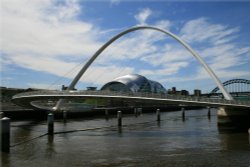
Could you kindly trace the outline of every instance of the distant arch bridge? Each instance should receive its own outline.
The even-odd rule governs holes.
[[[250,80],[244,79],[233,79],[223,82],[223,86],[225,87],[228,92],[233,94],[236,93],[240,93],[245,94],[243,93],[247,94],[246,93],[250,94]],[[211,91],[211,94],[221,93],[219,88],[217,87],[215,88]]]

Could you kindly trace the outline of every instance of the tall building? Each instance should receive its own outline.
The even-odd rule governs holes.
[[[201,96],[201,90],[197,89],[195,89],[194,92],[194,96]]]

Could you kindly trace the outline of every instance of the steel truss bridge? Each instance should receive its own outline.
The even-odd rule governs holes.
[[[202,106],[219,107],[242,108],[250,108],[250,101],[231,100],[219,99],[215,99],[202,97],[186,96],[181,96],[165,94],[143,93],[120,92],[106,91],[69,91],[39,91],[29,92],[18,94],[12,98],[13,102],[21,106],[32,108],[36,107],[37,108],[42,108],[41,104],[43,103],[45,107],[45,105],[49,103],[49,101],[57,101],[63,99],[65,104],[65,101],[83,101],[87,99],[96,99],[113,100],[125,102],[129,102],[133,105],[142,105],[146,104],[155,105],[167,105],[171,104],[184,106],[187,105]],[[40,104],[40,107],[39,107],[35,104]],[[52,105],[51,108],[52,110]]]
[[[225,82],[223,82],[223,85],[229,93],[244,93],[248,92],[250,95],[250,80],[244,79],[232,79],[230,80],[229,80]],[[215,93],[219,93],[220,92],[218,87],[214,88],[211,92],[211,94]]]

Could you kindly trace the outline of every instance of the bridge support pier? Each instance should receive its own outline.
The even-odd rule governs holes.
[[[232,128],[236,130],[242,130],[247,131],[250,126],[250,113],[249,109],[233,108],[223,107],[219,107],[218,110],[218,114],[217,112],[218,118],[218,126],[221,127],[227,127]]]

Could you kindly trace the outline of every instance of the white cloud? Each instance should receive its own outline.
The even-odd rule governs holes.
[[[197,19],[191,20],[186,23],[181,30],[181,37],[188,41],[189,43],[194,44],[200,43],[198,45],[203,49],[199,49],[200,56],[201,55],[220,78],[228,78],[244,76],[249,76],[249,72],[242,70],[232,70],[236,67],[241,65],[245,65],[250,62],[248,56],[250,53],[250,46],[245,46],[245,47],[237,45],[234,41],[238,36],[238,32],[241,31],[239,27],[234,28],[230,27],[220,24],[215,24],[211,23],[205,18],[199,18]],[[192,79],[203,79],[209,77],[208,75],[204,75],[204,73],[200,73],[201,69],[197,69],[196,77],[192,77]]]
[[[162,66],[166,67],[177,62],[186,61],[184,62],[189,62],[193,60],[193,58],[191,54],[181,46],[178,46],[178,44],[166,44],[165,46],[161,47],[157,47],[156,52],[150,55],[147,55],[141,58],[141,60],[146,62],[156,67],[157,66]]]
[[[77,20],[77,16],[80,11],[80,5],[75,1],[55,1],[51,0],[41,1],[31,1],[5,0],[3,4],[1,12],[2,30],[4,33],[1,34],[1,51],[4,56],[1,60],[1,64],[6,65],[12,63],[24,68],[36,71],[40,71],[68,78],[73,78],[87,59],[99,48],[102,43],[98,37],[101,32],[105,31],[95,27],[91,23]],[[129,73],[133,73],[133,68],[128,67],[126,68],[113,65],[112,66],[108,66],[102,63],[97,66],[95,65],[88,70],[82,79],[83,82],[90,83],[103,84],[116,77]],[[46,86],[46,84],[39,83],[39,85],[35,83],[29,83],[29,86],[36,86],[40,88]],[[70,69],[76,69],[70,75],[64,76]],[[78,67],[79,61],[83,63]],[[101,74],[101,76],[97,78],[94,77]]]
[[[122,76],[128,74],[134,73],[134,68],[130,67],[121,67],[114,65],[110,65],[108,66],[94,66],[94,67],[89,69],[83,77],[82,80],[83,81],[87,83],[96,85],[96,83],[102,85],[120,76]]]
[[[9,1],[4,1],[1,13],[4,19],[2,20],[3,26],[2,46],[1,51],[6,55],[6,60],[10,61],[15,64],[27,69],[46,72],[54,75],[72,78],[80,68],[80,66],[69,76],[64,76],[65,73],[79,64],[79,59],[83,62],[95,52],[102,44],[97,37],[105,31],[109,31],[94,27],[91,23],[77,20],[77,16],[80,11],[80,5],[74,1],[59,2],[50,0],[42,1],[19,1],[11,0]],[[120,75],[134,72],[134,68],[127,67],[127,68],[112,65],[115,60],[135,59],[140,58],[146,55],[151,55],[161,51],[154,43],[165,38],[161,33],[149,30],[145,30],[140,32],[135,33],[135,36],[128,36],[110,46],[103,54],[101,61],[95,63],[99,65],[89,69],[83,78],[84,82],[90,83],[95,81],[91,77],[98,75],[98,72],[104,75],[103,79],[99,79],[94,83],[102,84]],[[147,18],[153,13],[150,9],[146,8],[141,11],[135,16],[140,23],[146,22]],[[170,28],[171,24],[169,20],[160,20],[154,25],[164,28]],[[95,75],[88,75],[93,72]]]
[[[110,2],[111,6],[115,5],[119,5],[121,1],[122,0],[110,0]]]
[[[17,54],[25,54],[35,56],[37,59],[47,57],[58,57],[68,55],[75,57],[81,56],[83,60],[90,54],[91,54],[101,45],[95,39],[96,34],[92,24],[85,22],[77,21],[75,17],[79,12],[79,5],[74,1],[66,1],[66,4],[56,5],[56,1],[29,1],[7,0],[2,3],[2,9],[1,13],[2,23],[2,41],[1,51],[8,55],[10,59]]]
[[[148,75],[146,76],[151,75],[153,77],[164,77],[170,75],[176,74],[181,68],[187,67],[188,63],[189,62],[177,62],[175,63],[167,64],[166,63],[165,68],[164,68],[157,70],[151,71],[153,70],[141,70],[139,73],[142,75]]]
[[[222,79],[220,80],[226,79],[224,78],[229,79],[249,77],[249,72],[247,71],[241,71],[226,69],[214,69],[214,71],[218,77]],[[191,79],[194,80],[209,79],[211,78],[203,68],[199,68],[197,71],[199,72]],[[185,79],[188,80],[188,78]]]
[[[47,72],[58,76],[62,76],[79,63],[79,61],[83,62],[97,50],[101,44],[97,38],[96,39],[98,32],[91,23],[80,21],[76,18],[80,11],[80,6],[76,1],[72,0],[61,1],[47,0],[42,1],[36,0],[32,1],[26,0],[18,1],[20,0],[5,0],[2,2],[1,13],[1,28],[2,28],[0,49],[3,56],[1,59],[1,66],[4,67],[9,64],[15,64],[24,68],[39,71]],[[1,68],[1,70],[6,70],[6,68]]]
[[[200,18],[192,20],[191,20],[186,23],[182,28],[180,32],[181,32],[181,37],[185,40],[189,42],[203,42],[207,40],[212,43],[215,44],[220,44],[224,43],[229,42],[234,39],[235,35],[239,30],[239,28],[238,27],[234,28],[228,28],[227,26],[220,24],[213,24],[209,22],[207,18]]]
[[[13,56],[12,57],[13,62],[18,62],[20,66],[24,68],[33,70],[38,71],[48,72],[48,73],[56,75],[61,76],[67,72],[70,69],[74,68],[77,64],[64,61],[51,57],[39,57],[39,59],[35,56],[26,54],[22,55],[22,54],[17,55]]]
[[[143,8],[145,9],[140,10],[140,12],[134,16],[137,21],[138,21],[140,25],[146,24],[146,21],[151,14],[152,14],[152,10],[148,8]]]
[[[121,38],[123,40],[118,40],[108,47],[104,52],[102,56],[102,63],[106,63],[111,62],[115,60],[121,60],[119,61],[126,60],[139,59],[144,60],[144,56],[145,57],[152,55],[164,54],[164,48],[161,48],[163,47],[156,44],[156,43],[163,40],[166,40],[167,36],[164,34],[160,32],[158,32],[154,30],[150,30],[144,29],[146,30],[138,31],[134,32],[125,36]],[[139,25],[143,22],[145,23],[147,19],[152,13],[152,12],[149,8],[145,8],[138,13],[134,17],[139,21]],[[153,26],[165,29],[170,29],[172,25],[172,23],[168,20],[159,20],[154,23],[150,24]],[[154,64],[150,62],[149,64]]]
[[[172,23],[168,20],[159,20],[161,21],[157,21],[154,26],[167,30],[169,30],[172,25]]]

